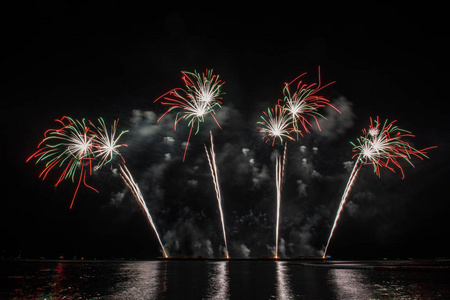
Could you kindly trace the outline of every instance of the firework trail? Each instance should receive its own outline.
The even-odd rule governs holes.
[[[222,207],[222,200],[219,182],[218,173],[215,157],[213,138],[211,131],[210,134],[210,138],[211,146],[209,150],[207,149],[206,144],[204,145],[212,176],[218,203],[220,214],[222,226],[224,242],[226,251],[226,257],[228,260],[229,256],[227,242],[225,226]]]
[[[280,217],[281,197],[282,186],[283,184],[284,172],[286,161],[287,143],[285,143],[284,151],[283,156],[279,156],[277,153],[276,160],[276,166],[275,170],[276,186],[277,201],[276,228],[276,239],[275,258],[279,258],[278,253],[279,230]]]
[[[319,129],[321,130],[317,117],[326,118],[318,112],[318,109],[326,106],[327,105],[333,108],[340,113],[340,112],[337,108],[330,104],[330,101],[323,96],[317,95],[318,92],[335,82],[331,82],[322,86],[321,84],[320,67],[318,69],[318,83],[313,83],[308,85],[300,80],[305,73],[302,74],[290,82],[285,84],[283,91],[284,98],[283,99],[283,105],[289,115],[290,115],[294,130],[298,134],[303,135],[301,130],[303,130],[307,133],[311,133],[308,127],[312,127],[312,124],[308,121],[306,117],[313,117]],[[292,92],[292,88],[295,90]]]
[[[100,169],[106,164],[111,162],[116,155],[123,161],[118,163],[120,171],[120,176],[131,191],[134,197],[145,214],[149,223],[154,231],[162,250],[164,257],[167,258],[168,256],[162,243],[158,232],[139,188],[125,164],[125,161],[117,149],[123,146],[128,146],[125,144],[118,144],[119,138],[128,131],[122,131],[116,138],[117,126],[117,121],[114,122],[109,132],[102,118],[98,119],[100,126],[95,126],[91,121],[90,123],[96,130],[95,141],[94,139],[95,148],[94,152],[97,158],[99,158],[99,162],[95,169]]]
[[[164,257],[167,258],[168,256],[162,243],[159,235],[155,225],[146,205],[142,195],[138,186],[133,179],[130,172],[129,171],[125,165],[119,164],[119,166],[121,173],[120,175],[121,177],[132,192],[135,198],[145,214],[156,235],[157,238],[163,252]]]
[[[280,210],[281,200],[281,190],[283,173],[282,170],[282,159],[278,154],[276,157],[276,168],[275,172],[276,178],[276,185],[277,203],[276,224],[276,234],[275,245],[276,243],[275,252],[275,258],[278,258],[278,251],[279,229]]]
[[[400,158],[406,161],[412,166],[411,157],[414,156],[421,159],[426,158],[426,150],[431,149],[436,147],[430,147],[420,150],[414,148],[402,138],[415,136],[411,132],[401,129],[394,125],[396,121],[388,123],[388,119],[381,125],[378,116],[376,120],[370,119],[369,130],[363,129],[363,136],[359,137],[356,143],[350,142],[353,146],[353,152],[356,152],[352,158],[357,158],[343,194],[339,206],[325,249],[323,256],[325,258],[332,237],[342,210],[352,186],[362,165],[373,165],[374,173],[380,178],[380,169],[384,167],[394,172],[396,166],[401,172],[404,180],[404,172],[398,160]]]
[[[38,144],[38,150],[25,161],[28,162],[33,158],[37,158],[36,164],[41,163],[45,164],[44,170],[40,173],[39,178],[45,179],[51,170],[56,169],[61,169],[62,171],[55,185],[56,188],[61,181],[70,178],[74,183],[76,177],[79,177],[77,186],[74,193],[70,207],[72,208],[75,198],[81,183],[83,180],[84,185],[98,193],[96,189],[86,184],[85,178],[86,176],[86,168],[90,169],[88,174],[92,175],[92,161],[94,160],[93,143],[94,136],[86,124],[84,119],[80,121],[66,116],[61,117],[63,118],[55,120],[62,126],[60,128],[47,130],[44,134],[45,138]]]
[[[361,165],[360,164],[357,168],[359,161],[360,163],[359,156],[353,168],[348,181],[346,187],[342,196],[336,216],[329,236],[325,250],[323,256],[325,259],[328,248],[330,242],[335,229],[340,216],[340,214],[345,203],[349,192],[351,187],[352,186],[357,175]]]
[[[209,114],[215,121],[219,128],[221,128],[218,122],[214,116],[215,112],[214,108],[220,108],[222,103],[220,102],[222,93],[221,86],[225,83],[220,80],[218,75],[213,75],[212,70],[207,71],[201,74],[194,71],[194,73],[182,71],[182,80],[184,81],[186,88],[175,88],[159,97],[154,102],[160,101],[161,104],[170,108],[157,120],[159,121],[168,113],[173,110],[178,110],[175,120],[174,126],[174,130],[181,119],[185,120],[190,128],[189,135],[187,140],[183,159],[184,163],[186,154],[191,135],[194,127],[196,127],[195,134],[199,133],[200,125],[205,119],[205,115]]]

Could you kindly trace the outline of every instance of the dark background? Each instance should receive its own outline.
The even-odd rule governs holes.
[[[213,4],[135,6],[112,1],[105,4],[83,4],[59,1],[11,5],[3,9],[2,26],[1,86],[4,142],[2,149],[3,191],[0,204],[0,254],[4,257],[23,257],[150,258],[160,255],[157,241],[132,197],[120,180],[104,170],[89,181],[101,194],[80,188],[73,210],[68,209],[76,185],[67,180],[54,189],[56,174],[42,182],[38,176],[42,166],[24,162],[35,150],[45,130],[55,125],[54,120],[65,115],[93,120],[103,116],[108,123],[119,117],[121,130],[130,129],[123,141],[129,145],[122,153],[142,190],[164,242],[178,255],[207,255],[220,256],[222,243],[217,208],[203,147],[213,127],[220,171],[231,256],[269,256],[273,240],[275,196],[271,178],[259,185],[252,185],[250,165],[237,158],[242,148],[249,148],[261,178],[265,167],[270,178],[274,170],[272,148],[261,141],[255,126],[260,114],[282,96],[283,83],[307,71],[306,82],[316,82],[318,65],[324,82],[337,81],[323,92],[333,101],[343,96],[350,120],[336,135],[312,134],[289,146],[280,235],[291,245],[285,256],[318,255],[325,245],[348,174],[342,164],[351,160],[351,144],[368,124],[370,116],[398,121],[398,126],[414,132],[413,145],[417,148],[439,146],[429,152],[430,160],[413,159],[415,169],[403,163],[406,178],[383,169],[381,178],[377,178],[370,167],[363,168],[348,200],[354,209],[346,206],[329,251],[333,257],[366,258],[448,257],[449,213],[447,178],[449,136],[447,95],[449,39],[444,8],[435,5],[365,4],[358,6],[298,3],[294,5],[264,4],[248,8],[221,3]],[[150,119],[135,119],[139,112],[163,113],[165,109],[152,101],[169,90],[181,86],[181,70],[202,71],[211,67],[224,81],[222,132],[212,123],[205,124],[202,133],[192,139],[186,164],[179,161],[184,148],[161,149],[163,136],[173,136],[178,144],[186,140],[187,130],[182,127],[175,133],[169,128],[175,115],[167,116],[158,134],[143,139],[139,129],[158,125]],[[306,157],[322,178],[300,169]],[[307,184],[307,193],[298,193],[298,179]],[[171,163],[162,164],[167,150],[171,155]],[[126,193],[118,203],[111,201],[121,192]],[[309,154],[299,154],[299,145],[304,145]]]

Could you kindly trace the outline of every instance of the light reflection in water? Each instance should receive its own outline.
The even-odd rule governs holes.
[[[373,299],[374,296],[371,290],[371,285],[368,278],[367,279],[366,270],[344,269],[329,269],[330,280],[334,287],[336,293],[337,299]]]
[[[220,261],[212,264],[212,269],[210,273],[209,286],[207,295],[205,299],[218,299],[222,300],[230,298],[229,286],[230,282],[229,277],[229,268],[228,261]]]
[[[287,272],[288,269],[284,262],[278,261],[276,261],[276,291],[277,295],[276,299],[293,299],[295,298],[293,294],[291,289],[291,285],[289,275]]]
[[[54,295],[58,295],[63,288],[61,283],[62,279],[64,276],[64,267],[65,265],[61,263],[58,263],[56,267],[56,274],[53,276],[51,284],[52,288],[53,288],[52,291]]]
[[[123,275],[125,277],[129,276],[128,280],[118,283],[115,288],[113,299],[155,299],[166,291],[167,271],[166,272],[167,264],[164,262],[159,262],[155,261],[153,262],[123,264],[120,271]]]
[[[16,261],[0,260],[0,299],[181,299],[185,298],[194,299],[279,299],[442,299],[450,299],[450,272],[447,268],[438,271],[424,270],[401,270],[385,269],[369,270],[358,264],[330,265],[330,268],[321,268],[301,266],[280,261],[271,262],[263,261],[240,262],[182,261],[103,262],[59,261]],[[356,269],[342,269],[353,267]]]

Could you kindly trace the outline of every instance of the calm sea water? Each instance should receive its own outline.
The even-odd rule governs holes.
[[[450,299],[450,274],[448,270],[434,271],[342,269],[307,267],[287,261],[154,261],[120,262],[26,261],[0,261],[0,299],[440,299]]]

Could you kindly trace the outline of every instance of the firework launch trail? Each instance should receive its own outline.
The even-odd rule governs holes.
[[[164,257],[167,258],[168,256],[162,243],[159,235],[155,225],[147,207],[141,192],[138,186],[134,180],[131,174],[125,165],[118,164],[121,172],[120,176],[132,192],[136,200],[145,214],[157,238],[161,248],[163,252]]]
[[[276,225],[276,240],[275,254],[274,258],[279,258],[278,253],[279,230],[280,217],[281,197],[282,186],[283,184],[284,171],[286,159],[287,143],[285,143],[284,152],[283,156],[282,157],[277,154],[276,159],[276,166],[275,170],[276,186],[277,202]]]
[[[226,254],[227,260],[229,257],[226,234],[225,225],[222,206],[222,198],[219,181],[218,172],[215,156],[213,138],[211,131],[210,133],[210,139],[211,145],[210,149],[207,148],[205,143],[205,150],[208,160],[215,189],[221,220],[222,228]]]

